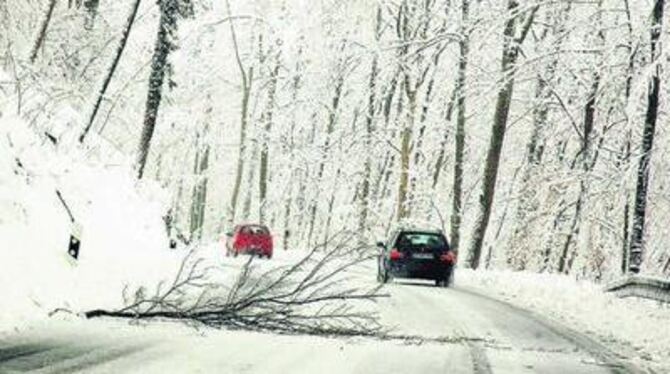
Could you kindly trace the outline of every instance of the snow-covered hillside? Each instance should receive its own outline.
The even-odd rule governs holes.
[[[164,277],[174,273],[180,254],[169,250],[163,216],[166,212],[165,195],[159,187],[149,181],[137,183],[128,164],[122,160],[107,161],[97,160],[88,154],[88,149],[55,145],[45,137],[37,134],[20,118],[0,116],[0,296],[0,330],[20,326],[21,321],[43,317],[56,308],[64,308],[76,311],[100,306],[117,307],[123,305],[122,292],[127,285],[131,291],[144,284],[153,286]],[[75,230],[80,230],[81,245],[79,259],[74,261],[67,253],[70,235]],[[58,191],[77,222],[72,223],[65,207],[57,196]]]

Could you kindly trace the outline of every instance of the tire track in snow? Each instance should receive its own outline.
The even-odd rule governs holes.
[[[445,326],[446,319],[443,319],[444,314],[443,305],[438,304],[436,294],[442,294],[450,291],[440,288],[436,288],[431,285],[417,284],[392,284],[395,298],[402,294],[400,303],[405,303],[416,306],[414,313],[420,312],[418,318],[424,322],[428,321],[441,334],[443,333],[439,326]],[[468,352],[472,366],[472,372],[475,374],[492,374],[493,372],[485,350],[479,338],[466,328],[467,324],[460,321],[449,324],[451,331],[445,331],[447,336],[453,336],[454,340],[459,342]],[[453,313],[446,313],[449,317],[453,318]],[[441,327],[445,330],[450,330],[448,328]]]
[[[485,349],[481,345],[481,344],[466,340],[465,343],[468,346],[473,366],[473,374],[492,374],[493,372],[491,368],[491,365],[486,355]]]
[[[86,340],[76,341],[80,336],[63,341],[35,342],[30,341],[9,345],[6,341],[4,346],[0,347],[0,373],[19,373],[28,372],[36,374],[62,374],[80,372],[85,372],[91,368],[141,351],[146,348],[138,344],[116,343],[104,339],[92,343]]]

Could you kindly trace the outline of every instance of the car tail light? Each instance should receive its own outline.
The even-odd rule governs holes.
[[[403,253],[394,248],[390,252],[390,260],[394,261],[402,259],[404,257]]]
[[[454,264],[456,261],[456,256],[454,252],[453,251],[449,251],[446,253],[441,255],[440,258],[441,261],[451,264]]]

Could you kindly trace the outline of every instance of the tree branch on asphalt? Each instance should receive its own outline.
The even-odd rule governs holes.
[[[243,265],[230,287],[210,281],[210,276],[213,268],[204,268],[202,258],[196,258],[193,251],[185,258],[173,282],[166,289],[162,283],[151,297],[145,288],[138,289],[125,307],[117,310],[92,310],[85,313],[86,318],[109,317],[140,319],[162,318],[185,321],[216,328],[227,328],[277,332],[292,334],[306,334],[340,336],[381,336],[385,334],[377,314],[363,308],[365,303],[371,303],[387,295],[381,293],[379,286],[359,286],[353,281],[350,270],[371,258],[361,248],[351,247],[350,243],[357,243],[352,234],[340,234],[329,241],[328,249],[323,245],[316,246],[295,264],[276,267],[266,270],[252,257]]]

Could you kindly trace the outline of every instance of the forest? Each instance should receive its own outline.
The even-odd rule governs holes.
[[[399,224],[442,228],[459,254],[459,267],[559,273],[601,282],[630,272],[670,276],[670,252],[666,242],[670,217],[670,164],[667,157],[670,137],[663,126],[667,121],[668,54],[662,46],[669,41],[665,0],[247,0],[0,0],[0,67],[5,73],[0,90],[15,99],[4,110],[25,119],[44,142],[65,149],[81,149],[89,160],[126,160],[139,180],[157,180],[170,197],[166,220],[174,236],[185,242],[217,240],[237,222],[261,222],[275,231],[278,251],[313,247],[342,232],[355,232],[361,244],[372,245]]]

